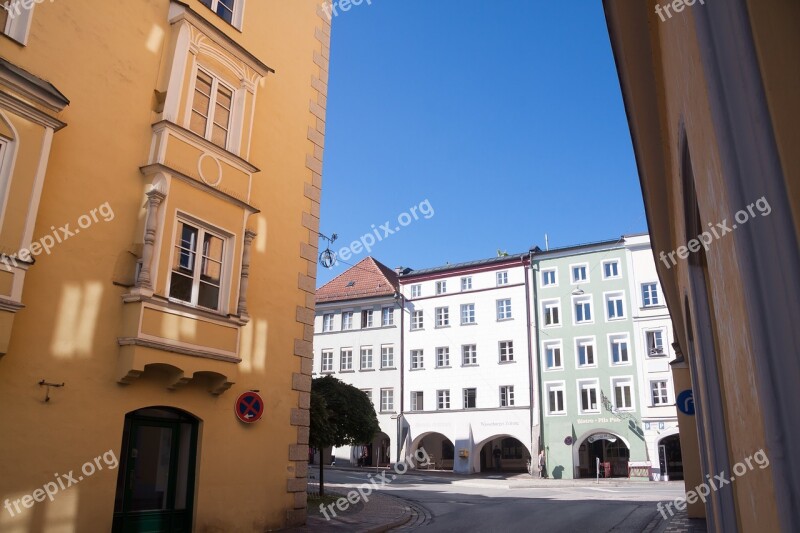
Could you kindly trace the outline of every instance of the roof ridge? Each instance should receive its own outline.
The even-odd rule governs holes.
[[[371,256],[367,256],[356,264],[352,265],[347,269],[342,272],[327,282],[323,285],[316,289],[317,292],[321,290],[349,272],[351,270],[359,265],[368,259],[372,259]]]

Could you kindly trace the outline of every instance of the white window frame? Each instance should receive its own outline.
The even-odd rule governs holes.
[[[618,411],[629,412],[635,411],[636,407],[635,391],[634,378],[631,376],[618,376],[610,378],[611,388],[611,399],[614,409]],[[617,405],[616,392],[617,385],[630,385],[630,397],[631,405],[628,407],[621,407]]]
[[[604,292],[603,297],[605,312],[605,321],[608,322],[624,320],[628,319],[626,299],[624,291],[614,291],[610,292]],[[616,302],[621,302],[622,314],[619,316],[611,316],[609,312],[609,304],[612,300]],[[615,312],[617,307],[615,304]]]
[[[579,414],[597,414],[601,412],[601,398],[599,381],[596,377],[592,379],[580,379],[576,381],[577,395],[577,403]],[[588,409],[584,409],[583,404],[583,390],[594,390],[595,396],[595,401],[593,409],[591,405]]]
[[[435,328],[442,328],[450,326],[449,315],[449,306],[444,306],[435,308]]]
[[[419,370],[424,369],[424,349],[414,349],[410,351],[410,370]]]
[[[441,280],[435,282],[435,294],[438,295],[446,294],[447,292],[447,280]]]
[[[644,331],[644,344],[647,354],[647,358],[662,358],[668,356],[668,350],[666,346],[667,342],[666,338],[667,334],[666,328],[655,328],[649,329]],[[648,340],[648,334],[661,333],[661,337],[662,349],[661,353],[652,352]]]
[[[505,286],[509,284],[509,282],[508,271],[500,271],[496,273],[496,286],[500,287],[501,286]]]
[[[593,302],[593,295],[581,295],[579,296],[572,296],[572,313],[573,325],[578,325],[595,324],[595,316]],[[591,320],[586,320],[578,321],[577,316],[577,305],[580,303],[589,303],[589,313],[591,316]],[[585,317],[585,310],[584,315]]]
[[[557,287],[559,286],[558,273],[558,268],[554,267],[552,268],[548,268],[540,270],[540,287],[544,288]],[[545,283],[546,279],[545,274],[553,274],[553,283]]]
[[[421,284],[410,285],[410,298],[417,298],[421,297],[421,288],[422,288]]]
[[[462,346],[462,366],[477,366],[477,344],[467,344]],[[468,360],[468,355],[470,356]]]
[[[463,409],[477,409],[477,387],[468,387],[462,389]],[[470,407],[467,406],[467,402],[469,395],[469,391],[474,391],[472,399],[474,400],[474,405]]]
[[[642,304],[642,308],[647,308],[658,307],[662,306],[661,301],[661,293],[658,282],[645,282],[640,284],[640,295]],[[646,292],[650,294],[651,303],[646,303],[645,298],[645,294]],[[654,293],[656,302],[652,304],[652,297],[653,291]],[[645,287],[654,287],[654,291],[648,290],[646,291]]]
[[[624,366],[628,366],[632,364],[633,355],[632,352],[632,345],[630,341],[630,335],[627,333],[616,333],[612,334],[608,334],[608,348],[609,366],[617,367]],[[620,362],[614,362],[614,345],[624,343],[627,345],[627,360]]]
[[[504,298],[496,300],[496,307],[497,321],[502,321],[509,320],[513,319],[513,314],[512,309],[511,298]]]
[[[361,346],[360,349],[360,364],[359,368],[361,371],[370,370],[374,370],[374,352],[372,346]],[[365,366],[365,359],[369,364]]]
[[[414,310],[411,315],[410,328],[411,331],[415,331],[424,329],[424,315],[423,310]]]
[[[394,388],[380,388],[380,412],[385,413],[394,412]]]
[[[244,4],[246,0],[234,0],[234,4],[232,12],[232,19],[230,23],[226,22],[224,18],[217,14],[217,7],[220,0],[210,0],[211,4],[210,6],[205,6],[210,10],[222,21],[232,26],[241,31],[243,26]]]
[[[514,340],[504,340],[498,342],[498,361],[501,363],[509,363],[515,361],[514,354]]]
[[[366,329],[374,327],[374,310],[370,309],[366,310],[361,310],[361,328]]]
[[[340,372],[352,371],[354,370],[353,365],[353,348],[340,348]],[[345,364],[346,360],[348,363],[347,367]],[[347,356],[344,354],[348,354]]]
[[[568,411],[566,399],[566,388],[565,381],[551,381],[543,383],[543,388],[545,392],[544,398],[545,406],[545,416],[549,417],[562,416],[566,416]],[[559,410],[551,410],[550,397],[551,391],[561,393],[561,402],[563,409]]]
[[[650,399],[652,407],[661,407],[671,405],[670,394],[669,380],[665,378],[663,379],[656,379],[650,380]],[[664,386],[663,390],[658,391],[660,397],[664,398],[664,402],[657,402],[655,393],[656,391],[654,386],[658,384],[663,384]]]
[[[394,361],[394,345],[381,345],[381,368],[386,369],[395,368]]]
[[[564,353],[562,340],[551,340],[543,342],[543,346],[542,350],[544,361],[543,360],[545,371],[555,371],[564,369]],[[558,349],[558,357],[560,364],[556,366],[549,366],[549,349]]]
[[[353,329],[353,311],[342,311],[342,318],[341,331],[349,331]]]
[[[321,351],[321,373],[333,373],[333,349],[325,349]]]
[[[585,262],[583,263],[575,263],[569,265],[569,273],[570,277],[571,285],[575,285],[586,284],[590,282],[590,274],[589,263]],[[575,275],[574,268],[582,266],[585,270],[585,279],[580,280],[576,280]]]
[[[370,401],[374,405],[373,401],[372,390],[373,389],[359,389],[366,394]]]
[[[598,368],[598,356],[596,338],[595,336],[587,336],[585,337],[577,337],[574,339],[575,359],[575,365],[577,369],[581,369]],[[580,346],[592,346],[592,363],[582,365],[580,362]]]
[[[450,409],[450,389],[442,389],[437,391],[437,410],[446,410]]]
[[[559,328],[563,326],[563,315],[561,303],[561,298],[556,299],[547,299],[541,301],[541,308],[542,328]],[[556,308],[558,311],[558,323],[546,324],[547,310],[551,308]]]
[[[322,317],[322,332],[332,332],[333,330],[335,313],[325,313]]]
[[[472,290],[472,276],[466,276],[461,278],[461,291],[465,291]]]
[[[500,388],[500,407],[511,407],[515,406],[514,385],[501,385]]]
[[[461,325],[471,325],[476,324],[476,320],[475,305],[474,303],[461,304]]]
[[[411,411],[424,411],[424,391],[411,391],[410,396],[410,401]]]
[[[382,322],[382,327],[389,327],[394,325],[394,308],[390,307],[383,307],[381,312]]]
[[[602,280],[620,279],[622,277],[621,272],[621,263],[619,259],[611,259],[609,260],[604,260],[601,265],[602,271]],[[606,275],[606,265],[616,265],[616,274],[612,275]]]
[[[436,347],[436,358],[435,362],[436,368],[450,368],[450,356],[449,347]]]
[[[5,26],[2,30],[3,34],[23,45],[27,45],[35,6],[43,1],[31,2],[29,8],[23,8],[23,1],[3,0],[3,5],[8,7],[9,14]],[[13,8],[14,16],[10,16]]]
[[[242,115],[243,109],[238,104],[241,92],[210,69],[195,63],[190,89],[190,96],[183,128],[201,137],[207,141],[228,151],[238,154],[242,135]],[[201,71],[212,79],[211,93],[205,133],[201,135],[191,129],[191,121],[196,93],[198,75]],[[213,141],[214,116],[216,112],[216,104],[218,96],[218,91],[220,84],[231,92],[231,105],[227,127],[227,138],[224,146],[218,145]]]

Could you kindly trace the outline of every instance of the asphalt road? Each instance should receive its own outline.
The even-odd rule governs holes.
[[[653,482],[601,481],[600,485],[590,481],[528,481],[523,475],[506,479],[501,476],[462,477],[410,472],[399,476],[388,470],[385,484],[381,489],[388,494],[412,501],[425,508],[429,513],[425,520],[405,530],[432,532],[563,532],[643,532],[658,517],[657,502],[671,500],[683,494],[683,484],[679,482],[659,483]],[[355,487],[377,477],[374,470],[325,470],[326,482],[349,485]],[[315,468],[311,474],[319,478]]]

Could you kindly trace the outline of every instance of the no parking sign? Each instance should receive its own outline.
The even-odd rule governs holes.
[[[236,401],[235,406],[235,413],[238,419],[245,423],[253,423],[259,420],[263,414],[264,408],[264,402],[260,395],[256,392],[252,391],[248,391],[240,395]]]

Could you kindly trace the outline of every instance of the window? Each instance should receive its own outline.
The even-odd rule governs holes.
[[[190,304],[214,310],[219,310],[220,304],[221,283],[223,274],[223,263],[225,239],[197,225],[192,225],[180,219],[177,222],[176,238],[169,292],[170,297]]]
[[[382,327],[386,327],[394,325],[394,309],[390,307],[382,308]]]
[[[507,271],[503,271],[501,272],[497,272],[496,276],[497,280],[497,286],[501,286],[508,285],[509,281],[508,280],[508,273]]]
[[[342,330],[351,330],[353,327],[353,312],[342,312]]]
[[[423,310],[412,311],[411,324],[411,330],[418,330],[423,329],[424,324],[423,317]]]
[[[450,408],[450,390],[437,390],[437,409],[441,410]]]
[[[411,350],[410,354],[411,360],[411,369],[420,369],[424,368],[424,357],[423,350]]]
[[[381,346],[381,368],[394,368],[394,350],[393,346]]]
[[[417,298],[421,296],[421,286],[422,285],[418,284],[416,285],[412,285],[411,288],[411,298]]]
[[[510,362],[514,360],[513,341],[501,341],[499,344],[499,352],[500,362]]]
[[[666,355],[664,348],[664,339],[663,330],[646,331],[646,344],[649,356],[662,356]]]
[[[579,265],[571,265],[571,269],[572,283],[575,284],[581,283],[588,282],[588,264],[581,264]]]
[[[574,318],[575,324],[588,323],[592,323],[592,311],[591,298],[588,297],[574,298],[574,308],[575,314]]]
[[[380,390],[381,397],[380,412],[390,412],[394,410],[394,389],[382,389]]]
[[[642,293],[642,302],[644,307],[658,306],[660,303],[657,283],[652,282],[650,283],[644,283],[641,285]]]
[[[514,386],[500,386],[500,407],[510,407],[515,405],[514,392]]]
[[[512,318],[511,303],[511,299],[502,299],[497,301],[497,320],[506,320]]]
[[[553,268],[553,269],[542,270],[541,275],[541,285],[544,287],[557,286],[557,270]]]
[[[411,391],[411,411],[420,411],[424,410],[424,396],[422,391]]]
[[[575,340],[576,344],[577,366],[580,367],[596,367],[594,339],[592,338],[586,338],[580,339],[581,338]]]
[[[476,324],[475,315],[475,304],[462,304],[461,307],[461,325]]]
[[[333,331],[334,314],[323,314],[323,326],[322,328],[323,332],[329,332]]]
[[[441,348],[436,348],[436,368],[446,368],[450,366],[450,348],[445,347]]]
[[[364,310],[361,314],[361,328],[364,329],[373,327],[373,310]]]
[[[462,364],[466,366],[469,365],[477,365],[477,352],[475,343],[468,345],[462,345]]]
[[[612,380],[612,385],[614,393],[614,407],[620,410],[633,410],[633,383],[631,378],[620,378]]]
[[[624,319],[625,317],[624,297],[623,293],[614,293],[606,295],[607,320],[613,320]]]
[[[652,405],[655,406],[669,405],[668,384],[667,380],[651,381],[651,389]]]
[[[543,302],[542,307],[543,321],[545,327],[552,326],[561,326],[560,317],[560,300],[555,300],[553,301],[547,301]]]
[[[612,279],[620,277],[619,268],[619,260],[612,260],[608,261],[603,261],[603,279]]]
[[[213,11],[221,18],[230,24],[234,23],[235,6],[236,0],[200,0],[202,4],[206,5],[208,7]]]
[[[435,290],[437,295],[444,294],[447,292],[447,284],[446,280],[442,280],[444,281],[437,281],[435,286]]]
[[[371,403],[372,401],[372,390],[370,389],[361,389],[361,391],[365,393],[368,398]]]
[[[202,69],[198,69],[195,84],[189,127],[191,131],[223,148],[228,148],[229,133],[231,125],[231,111],[233,103],[234,91],[218,79]]]
[[[321,372],[325,373],[326,372],[333,372],[333,350],[323,350],[321,353]]]
[[[609,337],[611,361],[611,365],[624,365],[630,363],[629,350],[629,343],[627,335],[613,335]]]
[[[469,409],[476,407],[476,388],[467,388],[463,390],[463,409]]]
[[[361,347],[361,370],[368,370],[373,368],[373,352],[372,347]]]
[[[472,288],[472,278],[473,277],[470,276],[466,277],[462,277],[461,280],[461,290],[464,291],[471,290]]]
[[[435,327],[445,327],[449,326],[449,307],[440,307],[435,309]]]
[[[341,349],[340,354],[340,371],[353,371],[353,364],[352,349],[347,349]]]
[[[545,362],[547,370],[563,369],[562,352],[562,347],[560,342],[549,342],[544,345],[545,357]]]
[[[545,385],[545,389],[547,392],[547,415],[561,415],[566,414],[564,398],[565,392],[565,388],[563,382],[557,383],[549,383]]]
[[[579,401],[581,413],[596,413],[600,411],[598,404],[598,392],[599,386],[596,380],[578,381]]]

